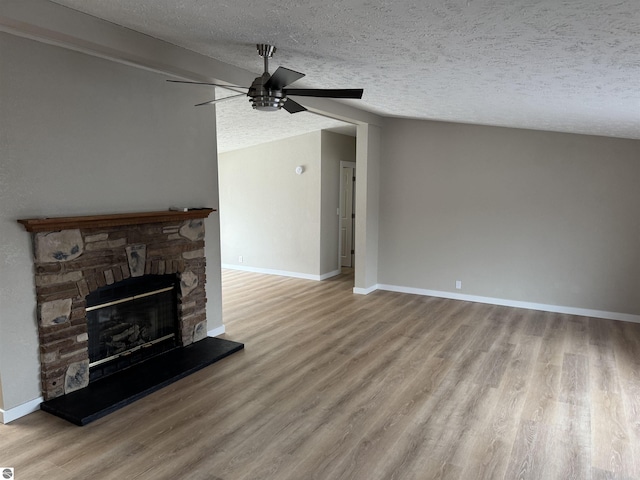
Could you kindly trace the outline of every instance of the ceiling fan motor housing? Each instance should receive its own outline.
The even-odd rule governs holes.
[[[266,111],[276,111],[283,107],[287,99],[282,90],[271,90],[264,87],[264,86],[271,76],[267,71],[261,76],[256,78],[253,82],[247,94],[251,100],[252,107],[257,110]]]

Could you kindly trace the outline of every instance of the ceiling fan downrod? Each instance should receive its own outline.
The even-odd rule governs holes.
[[[269,58],[271,58],[276,51],[276,47],[272,45],[266,44],[258,44],[256,45],[259,56],[263,58],[264,62],[264,72],[269,73]]]

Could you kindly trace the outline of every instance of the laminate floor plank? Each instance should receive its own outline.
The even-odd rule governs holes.
[[[548,425],[553,425],[556,420],[556,413],[559,405],[560,391],[561,367],[553,364],[536,362],[532,366],[532,376],[528,385],[528,392],[526,401],[521,415],[524,420],[534,421],[538,421]]]
[[[442,381],[423,403],[417,405],[410,421],[405,424],[404,428],[391,448],[393,454],[379,468],[381,478],[391,478],[404,470],[404,475],[395,478],[412,478],[424,470],[419,468],[423,459],[430,456],[446,435],[450,422],[458,421],[459,416],[465,417],[472,413],[465,410],[468,399],[466,393],[479,386],[472,382],[476,370],[485,354],[467,350],[457,353],[457,360],[445,374]],[[348,454],[344,461],[346,465],[351,465],[353,461]],[[473,402],[478,402],[480,398],[473,398]]]
[[[550,434],[546,448],[545,457],[549,460],[543,465],[542,478],[560,478],[570,480],[588,480],[591,475],[592,456],[591,421],[590,415],[591,403],[587,403],[574,405],[560,402],[557,406],[555,421],[550,427]]]
[[[527,320],[524,324],[522,333],[526,335],[539,336],[543,336],[547,326],[550,317],[548,313],[539,311],[527,311]]]
[[[640,480],[640,324],[629,323],[383,291],[364,296],[353,294],[353,272],[347,269],[342,275],[321,282],[227,270],[223,271],[223,314],[227,338],[245,343],[245,349],[82,428],[39,411],[0,427],[0,465],[16,467],[16,478],[170,480],[178,477],[193,480],[341,480],[520,479]]]
[[[484,361],[478,370],[476,377],[476,383],[488,385],[496,389],[501,382],[512,354],[515,348],[515,344],[507,344],[497,343],[488,351]]]
[[[621,395],[627,419],[627,430],[630,437],[630,444],[633,454],[635,478],[640,478],[640,336],[636,331],[636,324],[628,324],[620,322],[610,322],[611,347],[615,358],[615,366],[619,381]]]
[[[629,435],[631,449],[633,453],[633,457],[635,476],[640,478],[640,385],[635,381],[625,379],[621,381],[620,389],[621,387],[620,395],[622,399],[627,420],[627,431]]]
[[[589,380],[588,357],[584,355],[579,355],[571,353],[565,353],[562,367],[561,378],[560,402],[575,404],[582,404],[589,401]]]
[[[508,333],[505,323],[494,317],[489,314],[483,321],[480,327],[475,329],[476,333],[468,347],[469,349],[487,352],[497,340],[505,343],[509,343],[507,339],[503,339]]]
[[[545,461],[547,456],[547,451],[546,447],[550,436],[549,432],[552,428],[540,422],[528,420],[525,420],[520,423],[516,437],[510,453],[510,460],[503,480],[522,479],[532,480],[536,479],[545,480],[549,477],[544,476]]]
[[[596,391],[592,393],[592,405],[591,432],[593,444],[593,457],[592,462],[594,467],[614,473],[625,478],[635,476],[632,448],[627,431],[627,423],[622,400],[618,394],[611,392]]]
[[[588,346],[590,342],[589,327],[588,325],[589,319],[585,317],[571,317],[567,324],[568,333],[567,338],[568,340],[564,350],[568,353],[583,354],[588,353]]]
[[[535,359],[540,348],[541,338],[521,335],[517,339],[512,336],[511,341],[517,341],[508,366],[498,392],[498,401],[493,410],[489,412],[481,430],[474,438],[474,444],[469,455],[474,461],[467,461],[462,464],[464,468],[462,478],[489,479],[502,478],[508,465],[510,451],[516,435],[523,408],[527,397],[527,392],[531,384],[532,369],[536,364]]]

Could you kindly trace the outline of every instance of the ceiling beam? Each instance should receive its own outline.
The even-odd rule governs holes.
[[[132,30],[45,0],[3,0],[0,4],[0,31],[73,50],[185,80],[243,85],[250,85],[257,73],[248,71]],[[300,101],[311,111],[354,123],[368,123],[381,124],[382,118],[359,109],[328,99],[306,98]]]

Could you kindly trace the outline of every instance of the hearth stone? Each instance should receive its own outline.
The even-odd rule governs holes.
[[[182,253],[182,257],[185,259],[195,259],[204,257],[205,254],[204,249],[198,249],[200,250],[196,250]]]
[[[204,223],[202,219],[195,219],[187,222],[180,228],[179,232],[181,236],[190,240],[195,241],[204,239],[205,236]]]
[[[82,272],[78,271],[74,271],[72,272],[56,274],[42,275],[36,276],[36,287],[43,287],[57,285],[72,282],[76,282],[81,281],[83,277]]]
[[[193,340],[195,342],[199,341],[205,338],[206,338],[207,334],[206,327],[206,321],[203,321],[199,323],[194,327]]]
[[[57,325],[68,322],[71,314],[72,303],[72,299],[64,299],[60,300],[55,300],[47,302],[43,302],[40,307],[40,324],[43,326]]]
[[[91,235],[87,235],[84,240],[88,243],[94,242],[98,242],[106,240],[110,237],[107,233],[100,233],[102,234]]]
[[[108,249],[115,249],[120,247],[124,247],[126,244],[126,239],[120,238],[121,239],[109,240],[103,240],[99,241],[91,242],[86,241],[85,248],[86,251],[94,251]]]
[[[187,271],[182,274],[180,283],[181,295],[185,297],[198,286],[198,276],[191,271]]]
[[[89,383],[89,360],[82,361],[71,364],[67,369],[65,377],[65,394],[66,394],[85,388]]]
[[[138,244],[136,245],[131,245],[126,247],[126,251],[130,272],[132,277],[138,277],[144,275],[145,271],[146,257],[146,244]]]
[[[78,258],[84,252],[84,244],[80,230],[76,229],[72,230],[65,230],[57,232],[37,233],[34,240],[35,246],[35,256],[37,262],[60,262],[69,261]]]

